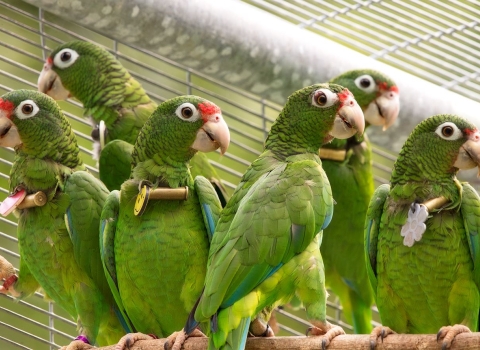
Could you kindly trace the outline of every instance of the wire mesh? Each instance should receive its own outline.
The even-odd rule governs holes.
[[[212,79],[205,75],[182,66],[157,54],[132,47],[124,43],[112,40],[89,29],[64,20],[19,0],[0,0],[0,94],[19,88],[35,89],[38,75],[49,52],[60,43],[74,39],[88,40],[103,46],[115,55],[136,79],[140,81],[151,97],[158,102],[182,94],[196,94],[207,98],[220,105],[231,132],[231,144],[225,157],[214,153],[208,154],[229,189],[234,188],[245,170],[261,151],[264,138],[281,107],[271,102]],[[39,292],[23,301],[13,302],[11,297],[0,296],[0,349],[55,349],[68,343],[76,334],[75,323],[67,313],[52,303],[45,301]],[[324,8],[314,13],[314,2],[300,1],[271,1],[269,9],[274,10],[273,6],[284,7],[282,14],[296,19],[300,25],[318,30],[324,24],[334,19],[352,15],[366,6],[343,1],[344,7],[327,3]],[[82,158],[92,172],[96,174],[95,162],[91,156],[90,124],[83,118],[81,104],[73,100],[59,102],[72,124],[81,149]],[[19,259],[16,235],[16,218],[11,214],[8,218],[0,218],[0,253],[18,268]],[[304,334],[306,323],[304,313],[284,309],[278,311],[277,317],[284,335]],[[375,179],[378,185],[387,181],[395,156],[386,151],[374,148]],[[0,201],[8,195],[8,176],[13,159],[13,150],[0,149]],[[332,294],[328,301],[328,320],[343,326],[347,331],[353,328],[342,320],[342,310],[336,297]],[[356,47],[371,55],[385,49],[380,47],[373,49],[367,40]],[[386,48],[392,48],[393,33],[384,32]],[[420,31],[412,26],[396,36],[406,38],[409,31]],[[396,51],[392,51],[378,58],[390,57]],[[379,2],[371,1],[369,6],[380,6]],[[251,1],[264,6],[267,1]],[[354,44],[350,39],[344,43],[349,46]],[[462,68],[461,74],[468,73],[467,68]],[[376,310],[374,318],[378,321]]]
[[[455,0],[448,1],[396,0],[375,0],[369,1],[353,0],[322,1],[318,0],[242,0],[313,32],[337,42],[354,50],[477,101],[480,101],[480,82],[479,77],[480,49],[480,2]]]

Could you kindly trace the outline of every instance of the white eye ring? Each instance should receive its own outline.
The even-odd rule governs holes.
[[[323,89],[319,89],[313,92],[311,96],[312,96],[312,102],[311,102],[313,106],[321,108],[326,108],[331,106],[336,103],[339,99],[337,94],[328,89],[324,88]]]
[[[39,112],[39,108],[35,102],[31,100],[25,100],[20,103],[15,110],[15,115],[20,119],[26,119],[30,118],[34,116]]]
[[[196,107],[191,103],[186,102],[182,104],[178,107],[177,108],[175,112],[178,117],[183,120],[191,122],[194,122],[198,120],[200,116],[200,114]]]
[[[369,75],[364,75],[357,77],[354,82],[358,88],[366,92],[366,93],[370,93],[374,92],[377,88],[377,86],[373,78]],[[362,82],[365,85],[369,85],[367,86],[362,86]]]
[[[77,59],[79,55],[76,51],[68,48],[65,48],[58,52],[55,56],[53,60],[55,66],[61,69],[67,68],[71,66]]]
[[[445,140],[452,141],[457,140],[463,137],[463,134],[461,130],[452,122],[445,122],[438,126],[435,132],[438,135],[443,139]]]

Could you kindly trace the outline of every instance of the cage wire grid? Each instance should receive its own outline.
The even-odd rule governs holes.
[[[262,150],[264,139],[281,106],[221,82],[153,53],[116,41],[18,0],[0,0],[0,94],[19,88],[35,89],[38,75],[49,52],[60,43],[75,39],[92,41],[104,47],[117,57],[146,90],[151,97],[158,102],[178,95],[193,94],[208,98],[220,106],[231,131],[231,144],[225,156],[214,153],[207,154],[230,190],[234,189],[244,171]],[[252,0],[247,2],[271,12],[309,30],[319,33],[354,49],[460,93],[469,87],[473,91],[466,96],[480,100],[480,87],[473,63],[461,61],[458,54],[449,61],[445,58],[443,65],[431,63],[424,71],[407,60],[400,62],[401,53],[429,55],[439,48],[431,44],[437,41],[444,45],[447,37],[471,52],[472,62],[480,55],[473,48],[478,47],[473,31],[479,31],[473,16],[480,11],[457,1],[448,2],[458,11],[450,10],[447,16],[436,24],[429,23],[405,25],[411,6],[420,6],[418,1],[333,1],[271,0],[273,1]],[[44,299],[40,292],[17,303],[10,297],[0,295],[0,349],[54,349],[67,344],[76,334],[76,324],[65,311]],[[90,137],[91,126],[82,116],[81,104],[73,100],[58,102],[73,126],[81,151],[82,158],[92,173],[97,175]],[[0,253],[17,267],[19,262],[16,234],[16,218],[12,215],[0,219]],[[309,324],[305,319],[305,314],[285,308],[276,313],[283,335],[302,335]],[[396,156],[374,146],[374,169],[376,185],[387,182]],[[8,195],[8,176],[13,159],[13,150],[0,148],[0,201]],[[328,321],[341,325],[348,332],[353,328],[342,319],[342,309],[336,297],[331,295],[328,301]],[[346,17],[357,19],[359,27],[368,22],[369,28],[356,31],[352,29],[346,30],[342,24]],[[398,33],[381,25],[397,14],[400,18],[395,26]],[[454,21],[459,11],[465,11],[464,19],[471,22],[460,24]],[[374,307],[375,326],[379,320],[377,311]],[[427,45],[429,50],[416,47]],[[374,33],[375,29],[381,29],[382,33]],[[458,28],[449,31],[444,28]]]
[[[371,0],[367,1],[352,0],[323,1],[319,0],[241,0],[284,19],[300,27],[330,39],[361,53],[477,101],[480,101],[480,73],[479,69],[480,57],[480,2],[460,0]]]

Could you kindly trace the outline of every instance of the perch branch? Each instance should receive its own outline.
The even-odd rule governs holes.
[[[316,350],[321,349],[321,337],[295,337],[256,338],[248,338],[247,343],[246,350],[269,350],[273,349],[280,350]],[[375,350],[441,350],[441,342],[437,343],[435,335],[393,334],[384,339],[383,344],[380,339]],[[343,335],[335,338],[327,348],[329,350],[370,350],[369,335]],[[449,350],[476,350],[480,349],[480,332],[474,333],[464,333],[457,336]],[[154,350],[163,349],[164,339],[139,341],[132,346],[130,350]],[[202,350],[207,349],[207,338],[189,338],[181,349],[186,350]],[[106,347],[98,348],[98,350],[114,350],[114,346],[108,346]]]

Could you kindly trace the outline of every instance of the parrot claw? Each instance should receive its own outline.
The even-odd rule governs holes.
[[[92,349],[95,347],[91,345],[80,340],[74,340],[67,346],[62,347],[58,350],[85,350]]]
[[[119,341],[115,346],[114,350],[121,350],[130,349],[132,345],[136,342],[140,340],[144,340],[157,339],[154,336],[141,333],[129,333],[122,337]]]
[[[471,330],[467,327],[463,325],[459,324],[456,324],[452,326],[447,326],[441,327],[438,333],[437,334],[437,342],[442,339],[443,339],[442,348],[442,350],[445,350],[450,348],[454,339],[458,334],[465,333],[471,333]]]
[[[325,350],[333,339],[334,338],[339,335],[345,334],[344,330],[340,326],[331,324],[327,322],[317,323],[321,327],[312,326],[307,329],[306,336],[310,333],[314,336],[322,336],[322,350]]]
[[[183,328],[181,331],[172,333],[171,335],[167,337],[166,341],[164,344],[164,350],[180,350],[187,339],[189,337],[206,337],[206,335],[200,331],[201,330],[196,329],[189,335],[188,336],[185,332]]]
[[[390,334],[396,334],[395,332],[388,327],[380,326],[374,328],[370,334],[370,350],[375,350],[377,343],[377,339],[380,338],[383,344],[384,337],[385,338]]]
[[[328,344],[327,345],[327,341],[326,339],[322,339],[322,350],[326,350],[326,348]]]

